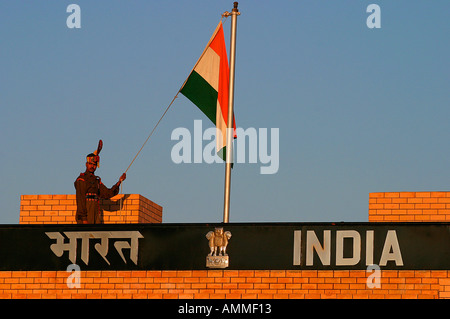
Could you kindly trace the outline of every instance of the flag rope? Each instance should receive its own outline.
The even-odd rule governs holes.
[[[165,116],[169,109],[177,98],[180,92],[179,90],[170,103],[166,108],[164,112],[154,127],[141,147],[134,157],[133,159],[127,168],[124,173],[126,174],[126,173],[132,165],[146,144],[151,137],[163,118]],[[119,194],[123,195],[119,201],[119,205],[120,217],[122,217],[122,211],[124,195],[122,191],[123,183],[121,183],[120,188]]]
[[[197,62],[192,69],[190,73],[184,82],[179,90],[176,94],[173,99],[168,106],[161,117],[158,121],[153,129],[145,141],[142,146],[133,159],[129,165],[125,172],[126,173],[134,162],[137,157],[144,147],[147,142],[150,138],[161,121],[175,100],[178,96],[178,95],[183,88],[187,81],[187,80],[197,64],[201,57],[199,58]],[[213,35],[207,45],[201,56],[203,56],[204,53],[217,32],[219,28],[220,23],[222,23],[227,20],[227,19],[230,14],[230,13],[226,11],[222,15],[220,22],[213,34]]]
[[[162,115],[154,127],[141,147],[134,157],[133,159],[127,168],[124,173],[126,174],[148,141],[151,137],[163,118],[166,114],[174,102],[178,97],[178,95],[183,88],[186,83],[188,78],[189,78],[190,74],[189,75],[185,81],[170,103],[167,107]],[[210,43],[211,39],[213,39],[219,28],[219,25],[225,21],[226,21],[230,13],[226,11],[222,14],[220,22],[202,54],[203,57],[203,55]],[[119,204],[120,216],[122,216],[122,208],[124,195],[122,197]],[[123,183],[121,183],[120,188],[120,192],[118,193],[123,194],[122,189]],[[197,64],[195,64],[191,71],[192,74],[192,72]],[[196,62],[198,63],[200,59]]]
[[[158,121],[149,135],[129,165],[125,171],[125,173],[127,172],[138,156],[144,147],[145,145],[153,134],[157,127],[160,123],[163,118],[166,114],[173,103],[178,96],[178,94],[181,92],[177,92],[177,93],[172,100]]]
[[[161,117],[158,121],[153,129],[145,141],[142,146],[133,159],[129,165],[125,172],[126,173],[134,162],[137,157],[144,147],[147,142],[150,138],[161,121],[175,100],[178,96],[178,95],[183,88],[186,82],[190,75],[189,73],[189,75],[186,79],[183,84],[166,109]],[[219,23],[211,38],[202,54],[203,57],[203,55],[210,43],[211,39],[213,39],[219,28],[220,23]],[[222,14],[222,17],[220,22],[222,22],[226,21],[229,14],[228,12],[224,12],[224,14]],[[190,73],[195,69],[196,64],[195,64]],[[200,59],[196,62],[198,63]]]

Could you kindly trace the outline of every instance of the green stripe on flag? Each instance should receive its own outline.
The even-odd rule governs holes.
[[[193,71],[189,77],[183,88],[179,91],[192,102],[215,124],[216,120],[216,113],[218,93],[211,85],[200,76],[197,72]]]

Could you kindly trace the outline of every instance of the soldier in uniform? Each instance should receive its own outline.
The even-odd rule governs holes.
[[[86,160],[86,171],[77,178],[74,184],[76,191],[76,204],[77,202],[76,221],[79,224],[98,224],[103,222],[100,212],[100,208],[99,199],[108,199],[118,194],[120,185],[126,178],[126,173],[122,174],[118,182],[110,188],[107,188],[101,181],[100,177],[94,175],[95,170],[99,167],[99,154],[103,145],[102,141],[100,139],[97,150],[92,153],[87,155]]]

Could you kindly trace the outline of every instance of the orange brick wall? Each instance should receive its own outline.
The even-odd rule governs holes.
[[[69,195],[21,195],[20,212],[19,224],[72,224],[76,223],[75,218],[76,208],[76,196],[71,194]],[[100,202],[103,215],[104,223],[162,223],[162,207],[159,205],[139,194],[119,194],[108,200],[101,200]]]
[[[286,299],[290,298],[311,299],[326,298],[359,299],[427,299],[450,298],[450,270],[381,270],[380,288],[368,288],[367,279],[374,273],[361,270],[263,270],[193,270],[189,271],[81,271],[80,288],[69,288],[67,281],[71,273],[64,271],[0,271],[0,298],[70,298],[74,299],[105,298],[156,298],[160,299],[179,298],[195,298],[210,299],[217,298]],[[397,193],[373,193],[369,195],[369,221],[448,221],[450,217],[446,212],[450,203],[450,192],[425,192],[421,193],[399,192]],[[57,198],[44,198],[39,196],[66,196],[64,195],[22,195],[21,223],[40,222],[39,218],[51,214],[37,213],[42,211],[53,212],[49,207],[66,205],[65,211],[61,206],[61,212],[74,210],[73,203],[65,202],[62,197],[51,205],[44,200],[56,200]],[[45,219],[40,223],[55,223],[50,219]],[[34,217],[33,221],[24,219]],[[25,196],[37,196],[33,199]],[[30,202],[38,199],[42,202]],[[133,195],[126,200],[132,200]],[[62,215],[56,212],[55,216]]]
[[[374,222],[450,222],[450,192],[442,192],[389,192],[371,193],[369,196],[369,221]]]
[[[246,298],[257,299],[313,299],[326,298],[349,299],[411,299],[450,298],[450,286],[449,271],[382,271],[381,288],[368,288],[366,284],[368,272],[355,270],[337,271],[297,270],[293,271],[281,270],[264,271],[252,270],[194,270],[190,271],[81,271],[80,288],[68,288],[67,281],[70,273],[63,271],[0,271],[0,298],[22,298],[45,299],[51,298],[80,299],[118,299],[122,298],[193,299],[242,299]]]

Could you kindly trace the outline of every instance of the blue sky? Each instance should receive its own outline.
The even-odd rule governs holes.
[[[368,220],[368,197],[370,192],[399,191],[447,191],[450,185],[448,120],[450,116],[450,49],[448,15],[450,4],[447,0],[374,1],[356,0],[291,0],[269,1],[241,0],[239,4],[236,65],[235,110],[237,125],[243,128],[279,128],[279,171],[271,175],[260,175],[261,163],[236,164],[232,173],[230,222],[311,222],[331,221],[364,222]],[[20,1],[0,2],[0,100],[1,204],[0,224],[19,223],[20,194],[74,194],[73,182],[84,169],[85,156],[96,148],[99,138],[104,142],[100,167],[96,172],[107,186],[111,186],[126,169],[199,57],[224,11],[232,10],[233,1],[81,1]],[[173,129],[184,127],[193,130],[194,120],[202,118],[204,129],[210,125],[204,115],[185,96],[179,96],[128,172],[122,193],[139,193],[164,207],[163,223],[222,222],[225,165],[221,164],[175,164],[170,157],[176,141],[170,140]],[[68,29],[66,7],[73,2],[81,7],[81,29]],[[377,3],[381,10],[381,29],[368,29],[366,6]],[[224,22],[225,38],[229,41],[230,23],[230,19]]]

